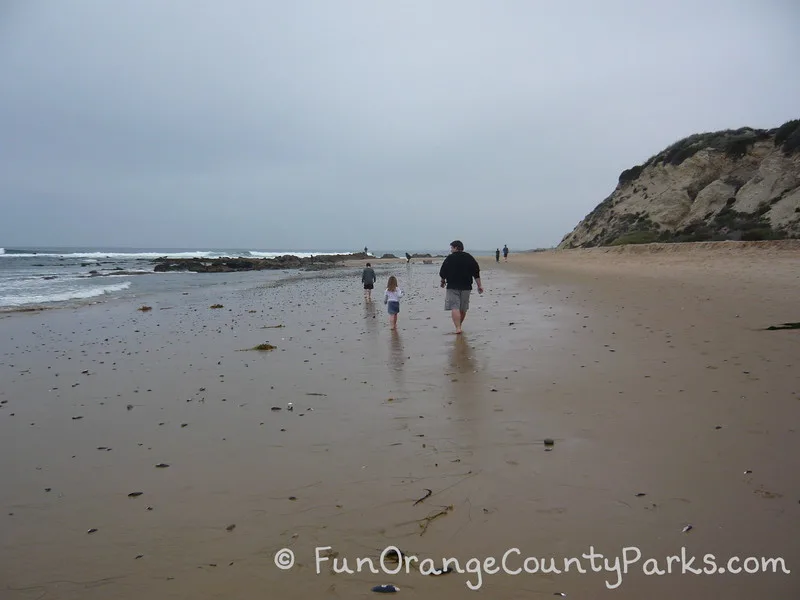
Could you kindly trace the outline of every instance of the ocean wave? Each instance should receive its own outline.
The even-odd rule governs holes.
[[[82,259],[86,260],[93,259],[126,259],[130,260],[137,259],[154,259],[163,257],[172,258],[205,258],[209,259],[226,257],[235,258],[243,257],[264,258],[273,258],[286,255],[293,255],[301,258],[305,257],[336,254],[338,252],[295,252],[291,251],[265,252],[249,250],[250,251],[193,251],[171,252],[86,252],[64,253],[14,253],[0,252],[0,256],[7,258],[53,258]]]
[[[64,302],[74,300],[81,300],[100,296],[111,293],[122,291],[129,288],[131,284],[130,280],[122,283],[89,287],[34,295],[0,296],[0,307],[15,307],[33,304],[44,304],[56,302]]]
[[[178,252],[174,253],[160,252],[136,252],[132,253],[110,252],[87,252],[65,253],[40,253],[22,253],[10,254],[8,253],[1,255],[7,258],[42,258],[91,259],[153,259],[162,257],[177,258],[202,258],[220,256],[226,256],[223,254],[204,252]]]

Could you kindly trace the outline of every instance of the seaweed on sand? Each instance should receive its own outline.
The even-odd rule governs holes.
[[[775,330],[796,329],[800,329],[800,322],[791,322],[789,323],[785,323],[781,325],[775,326],[770,326],[765,329],[767,330]]]

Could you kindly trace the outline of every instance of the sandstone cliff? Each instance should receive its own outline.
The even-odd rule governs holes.
[[[800,238],[800,120],[793,120],[773,130],[741,129],[694,135],[675,143],[643,164],[624,171],[614,192],[581,221],[574,230],[563,238],[558,248],[588,247],[632,243],[777,239]]]

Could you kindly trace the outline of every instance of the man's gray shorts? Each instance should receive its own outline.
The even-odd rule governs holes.
[[[445,310],[454,310],[467,311],[469,308],[469,301],[471,290],[464,290],[446,289],[445,306]]]

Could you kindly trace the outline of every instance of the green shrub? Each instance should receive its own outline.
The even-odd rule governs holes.
[[[769,228],[755,228],[742,232],[741,240],[746,241],[759,241],[766,240],[781,239],[781,235]]]
[[[776,131],[782,133],[781,143],[789,138],[796,128],[786,123],[781,129],[769,131],[744,127],[734,130],[727,130],[691,135],[674,143],[658,154],[648,159],[644,166],[663,164],[667,165],[678,166],[701,150],[707,149],[725,152],[729,157],[736,158],[743,156],[755,142],[767,139]],[[793,149],[800,146],[800,133],[799,138],[796,142],[797,146],[791,145]]]
[[[782,149],[787,156],[795,152],[800,152],[800,126],[798,126],[782,145]]]
[[[631,244],[647,244],[656,242],[658,238],[658,234],[653,231],[634,231],[622,235],[616,238],[610,245],[615,246]]]
[[[677,243],[709,241],[713,239],[714,234],[709,228],[702,228],[689,233],[679,233],[675,234],[672,241]]]
[[[760,204],[754,214],[759,217],[761,217],[767,213],[771,208],[771,202],[765,201]]]
[[[669,154],[665,159],[665,163],[668,163],[674,166],[678,166],[704,148],[701,144],[694,145],[678,148]]]
[[[756,135],[741,135],[727,140],[724,144],[724,150],[727,157],[734,158],[740,158],[744,156],[752,145],[757,141]]]
[[[791,120],[785,123],[778,128],[775,134],[775,138],[774,142],[775,146],[782,146],[800,126],[800,119],[796,120]]]
[[[639,165],[623,171],[619,177],[619,184],[622,185],[635,181],[641,174],[644,168],[645,167],[641,165]]]

